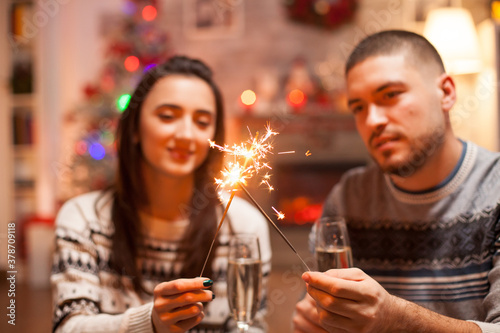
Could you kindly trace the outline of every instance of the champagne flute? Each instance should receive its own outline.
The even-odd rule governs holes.
[[[318,266],[318,270],[323,272],[333,268],[347,268],[352,267],[353,263],[352,254],[347,228],[344,219],[340,217],[324,217],[317,220],[316,224],[315,255]]]
[[[236,322],[239,332],[247,332],[260,305],[260,299],[262,284],[262,267],[259,244],[257,236],[250,234],[236,234],[231,239],[229,248],[227,282],[229,307]]]

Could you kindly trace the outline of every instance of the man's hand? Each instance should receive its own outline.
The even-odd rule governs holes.
[[[321,326],[330,332],[382,332],[387,329],[388,319],[393,317],[391,310],[393,306],[393,297],[373,279],[357,268],[348,269],[333,269],[324,273],[316,272],[307,272],[303,274],[303,279],[308,285],[307,290],[309,295],[316,301],[319,320]]]
[[[179,333],[187,331],[200,323],[204,316],[202,302],[210,302],[213,298],[213,293],[208,290],[204,290],[212,285],[212,282],[206,278],[196,278],[192,279],[182,279],[161,283],[156,286],[154,290],[154,304],[152,314],[152,321],[156,333]]]
[[[296,333],[327,333],[319,324],[319,318],[318,311],[316,306],[316,302],[307,293],[304,298],[296,304],[296,310],[293,319],[293,332]]]
[[[372,333],[395,332],[439,332],[470,333],[475,332],[480,333],[481,329],[475,323],[444,316],[413,303],[389,294],[379,283],[359,269],[355,268],[347,269],[333,269],[324,273],[316,272],[305,272],[301,278],[308,284],[307,289],[308,293],[316,302],[319,324],[329,332],[355,332]]]

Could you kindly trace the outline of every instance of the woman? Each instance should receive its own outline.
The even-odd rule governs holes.
[[[257,210],[244,200],[235,197],[228,212],[228,216],[218,236],[204,273],[208,278],[198,278],[224,208],[217,194],[214,177],[219,175],[222,165],[222,152],[209,148],[209,139],[220,143],[224,138],[222,98],[208,67],[198,60],[177,56],[146,73],[137,87],[118,125],[117,136],[118,162],[116,184],[106,191],[89,193],[70,200],[60,210],[56,223],[56,251],[52,277],[54,308],[54,331],[59,332],[144,332],[227,331],[231,323],[226,294],[227,244],[232,232],[258,233],[260,239],[264,277],[269,274],[271,256],[267,224]],[[255,322],[256,326],[263,326],[262,311]]]

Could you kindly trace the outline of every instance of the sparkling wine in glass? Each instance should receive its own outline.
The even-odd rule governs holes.
[[[346,225],[344,219],[339,217],[337,218],[324,217],[319,219],[316,223],[315,255],[318,267],[318,270],[323,272],[333,268],[347,268],[352,267],[353,263],[352,254],[349,238]]]
[[[260,305],[260,299],[262,284],[262,267],[259,244],[257,236],[249,234],[237,234],[230,240],[228,263],[227,283],[228,293],[228,300],[230,309],[240,332],[247,332]]]

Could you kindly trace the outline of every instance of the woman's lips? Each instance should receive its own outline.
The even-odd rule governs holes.
[[[184,161],[189,159],[193,154],[194,153],[187,149],[174,148],[170,148],[169,151],[171,155],[174,159]]]

